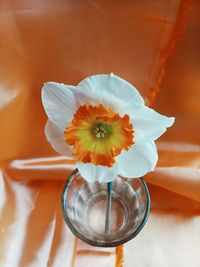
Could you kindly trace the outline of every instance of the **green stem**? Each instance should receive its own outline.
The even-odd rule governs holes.
[[[105,234],[106,236],[109,235],[110,231],[110,224],[111,214],[112,198],[112,182],[108,182],[107,185],[107,193],[106,208],[106,212],[105,227]]]

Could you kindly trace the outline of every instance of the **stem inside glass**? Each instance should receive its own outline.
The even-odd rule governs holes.
[[[106,208],[106,213],[105,228],[105,236],[108,236],[110,232],[110,222],[111,216],[112,200],[112,182],[108,182],[107,185],[107,193]]]

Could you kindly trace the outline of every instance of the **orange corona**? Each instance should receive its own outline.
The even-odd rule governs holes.
[[[77,161],[85,163],[93,163],[91,164],[106,166],[111,167],[115,162],[115,157],[120,154],[123,149],[128,150],[130,146],[134,144],[134,135],[133,126],[130,122],[129,116],[125,115],[122,117],[118,114],[114,112],[110,109],[101,104],[94,106],[88,105],[84,105],[80,106],[75,114],[73,119],[69,125],[65,130],[64,134],[66,143],[73,146],[73,154]]]

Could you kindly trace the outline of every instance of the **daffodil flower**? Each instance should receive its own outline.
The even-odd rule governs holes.
[[[174,118],[164,116],[145,106],[143,98],[132,84],[113,74],[102,74],[88,77],[80,82],[77,86],[66,85],[53,82],[49,82],[44,85],[42,91],[42,100],[48,119],[45,129],[45,134],[47,139],[55,151],[69,158],[77,159],[77,167],[82,177],[89,182],[111,182],[118,174],[124,177],[133,178],[140,177],[153,170],[158,160],[157,150],[154,141],[164,133],[174,122]]]

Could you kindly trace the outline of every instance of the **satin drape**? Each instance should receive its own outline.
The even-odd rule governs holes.
[[[199,71],[200,67],[200,19],[199,15],[200,1],[178,0],[149,1],[79,0],[75,1],[53,0],[34,1],[16,0],[1,0],[0,5],[0,150],[0,267],[83,267],[115,267],[148,267],[198,267],[200,246],[200,141]],[[91,247],[74,238],[63,221],[61,213],[60,197],[65,179],[74,168],[74,162],[65,160],[53,151],[44,137],[44,126],[47,119],[41,104],[40,92],[44,81],[54,81],[77,85],[80,80],[92,74],[113,72],[129,81],[137,87],[149,105],[163,114],[176,117],[175,125],[157,141],[159,156],[158,165],[154,172],[146,176],[152,199],[151,215],[147,224],[138,237],[116,249],[102,249]]]

